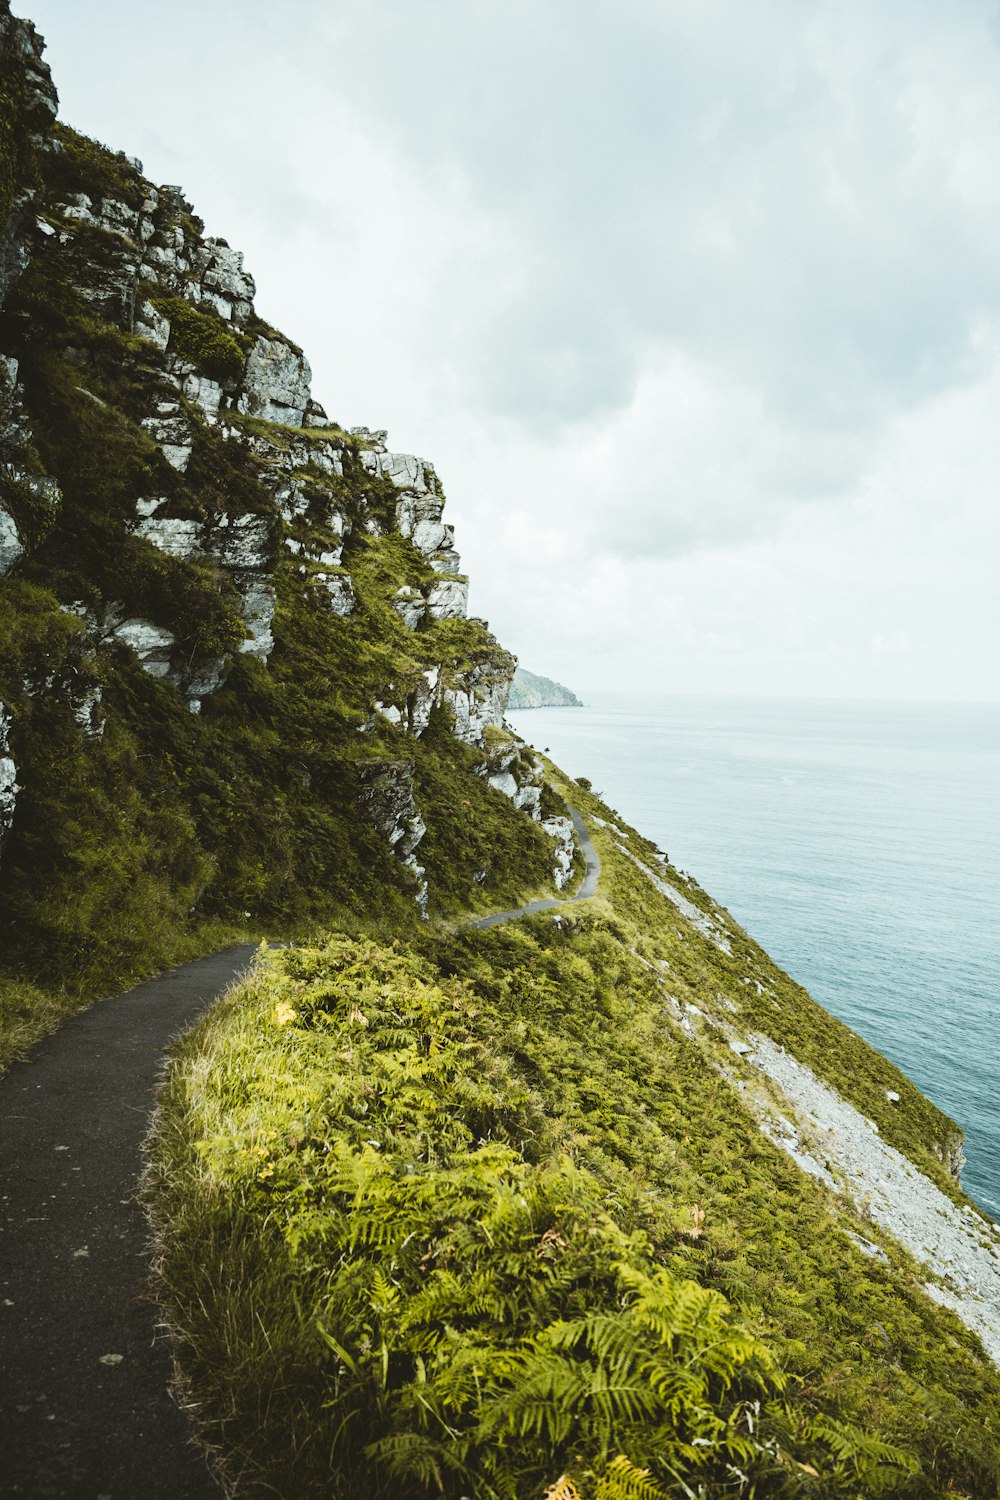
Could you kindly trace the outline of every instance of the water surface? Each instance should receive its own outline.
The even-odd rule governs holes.
[[[784,969],[900,1067],[966,1131],[969,1163],[962,1182],[978,1203],[1000,1219],[1000,933],[1000,706],[649,698],[603,695],[588,708],[522,711],[509,716],[516,729],[572,775],[587,775],[604,797],[722,903]]]

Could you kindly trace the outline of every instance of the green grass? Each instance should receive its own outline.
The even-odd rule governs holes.
[[[26,1053],[34,1044],[57,1029],[68,1017],[112,993],[111,989],[99,986],[45,987],[9,976],[0,976],[0,1072]],[[193,933],[174,934],[172,941],[162,948],[156,963],[120,971],[116,988],[138,983],[165,969],[232,945],[259,941],[259,933],[249,928],[212,922]]]
[[[429,928],[385,947],[333,935],[310,949],[273,955],[183,1043],[163,1102],[151,1186],[161,1228],[162,1283],[208,1431],[281,1495],[538,1497],[562,1476],[586,1500],[643,1493],[718,1495],[985,1497],[997,1494],[1000,1379],[971,1333],[921,1293],[922,1274],[891,1239],[849,1212],[762,1136],[744,1101],[713,1066],[712,1043],[676,1029],[657,969],[676,998],[708,1010],[735,992],[742,965],[765,959],[745,936],[736,965],[704,941],[594,826],[605,867],[598,897],[555,914],[487,930]],[[604,1253],[671,1299],[710,1295],[722,1342],[734,1340],[748,1357],[697,1396],[715,1424],[707,1444],[684,1450],[684,1417],[667,1437],[656,1407],[587,1396],[613,1347],[639,1392],[650,1369],[667,1369],[677,1350],[669,1320],[637,1326],[633,1282],[617,1282]],[[784,980],[780,994],[798,998],[801,1030],[864,1099],[887,1077],[882,1060]],[[947,1123],[927,1103],[896,1121],[902,1150],[940,1169],[932,1144]],[[881,1242],[888,1263],[866,1260],[844,1228]],[[574,799],[608,820],[611,811],[575,788]],[[602,1350],[587,1342],[599,1322],[610,1343]],[[640,1491],[624,1465],[651,1470]],[[737,1414],[755,1401],[752,1435]],[[727,1463],[751,1476],[741,1489]]]

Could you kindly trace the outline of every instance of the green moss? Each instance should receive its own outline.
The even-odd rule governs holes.
[[[195,307],[183,298],[155,294],[151,300],[156,309],[170,321],[170,350],[191,364],[201,373],[222,384],[234,383],[242,377],[248,344],[213,310]]]

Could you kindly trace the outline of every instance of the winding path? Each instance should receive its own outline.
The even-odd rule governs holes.
[[[142,1154],[165,1050],[247,967],[255,948],[234,947],[169,972],[73,1017],[0,1080],[0,1496],[52,1500],[217,1500],[221,1493],[192,1441],[190,1424],[170,1396],[170,1346],[148,1289],[148,1226],[137,1197]],[[482,929],[594,896],[601,867],[581,815],[569,809],[587,863],[584,879],[576,895],[542,900],[474,920],[468,925]]]
[[[169,1395],[170,1350],[148,1290],[148,1225],[137,1198],[141,1158],[165,1047],[244,971],[255,949],[236,947],[186,965],[82,1012],[12,1066],[0,1086],[0,1495],[65,1500],[212,1500],[221,1494],[190,1439],[190,1424]]]
[[[595,895],[600,874],[600,861],[589,835],[585,822],[575,808],[568,808],[586,863],[586,870],[580,889],[575,895],[537,900],[521,907],[472,920],[467,925],[472,928],[484,929],[528,915],[532,915],[564,905],[571,902],[589,899]]]

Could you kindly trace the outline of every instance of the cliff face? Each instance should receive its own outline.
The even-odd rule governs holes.
[[[468,593],[438,477],[427,460],[389,450],[384,432],[338,427],[312,396],[310,367],[300,348],[256,316],[253,279],[225,240],[209,239],[177,187],[152,185],[137,162],[52,123],[55,98],[34,31],[0,4],[6,103],[0,375],[0,945],[18,965],[42,952],[59,975],[71,964],[113,972],[154,958],[143,951],[149,926],[214,918],[281,921],[331,907],[363,909],[374,881],[420,912],[544,887],[564,864],[562,844],[545,832],[538,771],[502,728],[515,661],[467,610]]]
[[[546,707],[582,706],[581,702],[573,692],[553,680],[530,672],[518,665],[514,676],[508,706],[512,709],[528,709]]]

